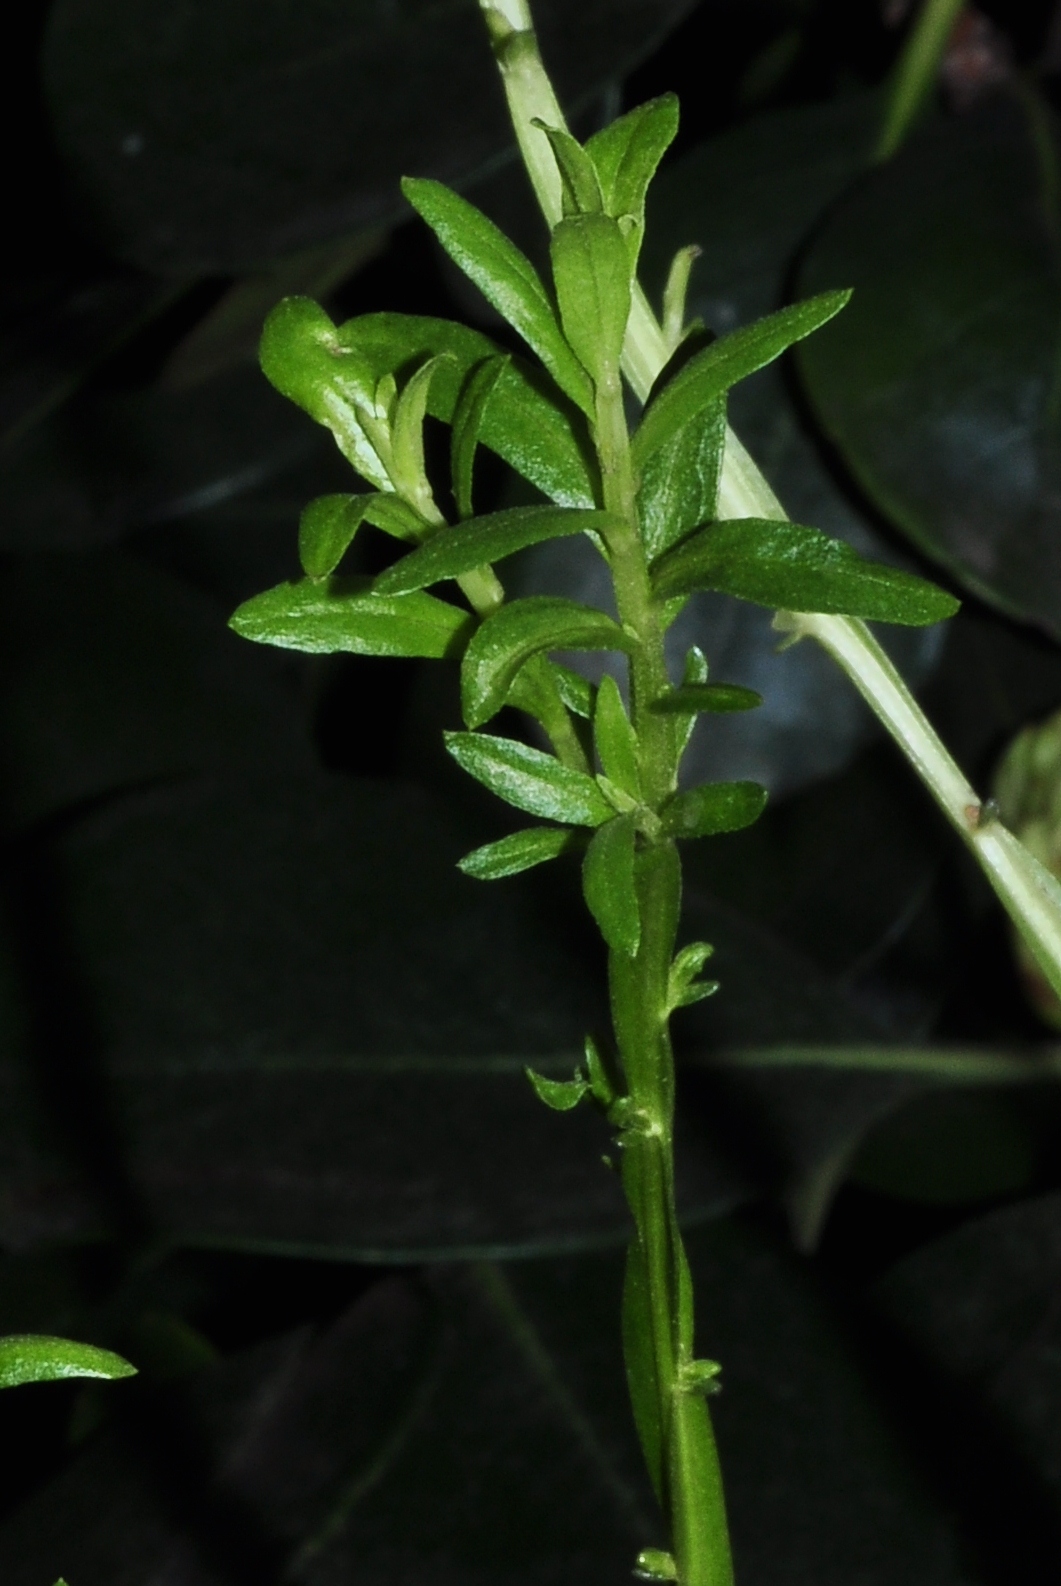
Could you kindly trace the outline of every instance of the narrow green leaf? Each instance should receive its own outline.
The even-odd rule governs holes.
[[[570,346],[598,385],[616,377],[631,306],[631,270],[627,246],[618,222],[608,216],[590,214],[561,221],[553,230],[550,244],[554,279],[563,329]]]
[[[762,705],[762,696],[755,691],[738,685],[714,684],[692,684],[676,688],[652,702],[650,708],[654,713],[667,714],[727,713],[749,710]]]
[[[430,526],[410,505],[392,491],[368,495],[365,510],[365,521],[398,539],[418,543]]]
[[[334,494],[318,498],[308,504],[301,514],[299,525],[299,555],[304,572],[311,578],[318,579],[326,577],[334,571],[352,542],[365,515],[371,496]]]
[[[725,444],[727,412],[725,395],[709,403],[645,459],[641,467],[638,501],[641,532],[650,563],[682,539],[689,531],[715,519]]]
[[[440,531],[424,545],[379,575],[374,586],[379,594],[406,593],[502,559],[532,545],[613,524],[612,514],[551,506],[512,509],[473,518],[460,525]]]
[[[0,1388],[7,1388],[27,1383],[73,1378],[117,1379],[135,1375],[137,1369],[117,1354],[94,1346],[62,1338],[39,1335],[12,1335],[0,1338]]]
[[[331,430],[342,454],[363,477],[383,491],[391,488],[390,478],[359,417],[359,409],[374,411],[378,375],[358,350],[345,343],[332,320],[318,304],[305,297],[288,297],[275,307],[265,321],[259,351],[261,368],[274,387],[309,413],[316,421]]]
[[[540,371],[512,356],[501,373],[481,420],[480,440],[558,505],[593,508],[596,504],[593,467],[583,417],[560,396],[548,394]],[[390,313],[360,316],[338,328],[339,340],[356,348],[377,373],[406,366],[434,352],[449,351],[455,362],[439,367],[428,394],[428,413],[452,424],[469,371],[502,350],[481,333],[447,320]]]
[[[635,876],[636,828],[633,814],[619,816],[599,827],[591,840],[583,865],[583,889],[586,902],[609,948],[630,958],[636,954],[640,941],[640,915]]]
[[[479,627],[465,652],[461,675],[462,711],[469,728],[483,725],[502,707],[519,670],[532,655],[551,650],[625,650],[628,642],[621,628],[603,612],[559,597],[535,596],[505,604]]]
[[[631,215],[637,224],[628,239],[631,261],[636,264],[644,229],[645,200],[648,187],[663,155],[676,136],[679,122],[678,97],[669,93],[632,109],[588,139],[585,150],[595,167],[603,197],[605,212],[612,217]]]
[[[575,839],[569,829],[534,827],[522,830],[474,850],[459,861],[458,868],[471,877],[483,880],[502,879],[519,873],[555,858],[569,849]]]
[[[569,1081],[553,1080],[539,1074],[530,1067],[526,1067],[524,1071],[539,1099],[552,1110],[563,1112],[573,1110],[591,1089],[587,1081],[577,1076]]]
[[[472,369],[464,382],[453,414],[451,437],[451,475],[453,492],[460,518],[467,519],[473,516],[473,497],[472,492],[474,461],[486,408],[499,378],[511,359],[503,354],[486,358]]]
[[[719,983],[715,981],[698,982],[697,978],[706,962],[714,953],[713,945],[703,942],[695,942],[688,945],[677,954],[671,966],[668,977],[667,1005],[670,1011],[690,1005],[714,994],[719,988]]]
[[[326,584],[308,580],[296,584],[284,583],[247,601],[232,616],[229,625],[242,636],[254,641],[312,653],[348,652],[366,655],[436,658],[459,655],[475,623],[469,614],[424,592],[385,598],[371,592],[369,580],[333,577]]]
[[[531,122],[546,134],[551,144],[561,177],[563,214],[567,216],[603,212],[603,200],[598,176],[593,163],[586,151],[567,130],[550,126],[537,117]]]
[[[677,838],[689,838],[709,836],[740,830],[754,823],[760,816],[767,801],[767,791],[751,780],[708,784],[674,795],[661,812],[665,833]]]
[[[479,733],[449,732],[445,734],[446,748],[463,769],[508,803],[532,814],[573,825],[599,826],[614,814],[592,777],[564,766],[552,756],[514,740]]]
[[[593,394],[585,373],[565,341],[541,279],[527,257],[479,210],[442,184],[431,180],[404,178],[401,186],[405,197],[435,233],[447,253],[505,319],[533,349],[564,393],[590,416],[593,411]]]
[[[595,687],[584,676],[556,662],[549,662],[556,676],[557,687],[564,705],[573,713],[587,720],[591,719],[595,708]]]
[[[606,674],[599,687],[594,718],[594,739],[602,771],[606,777],[636,801],[642,798],[639,761],[639,747],[636,735],[627,715],[617,683],[610,674]]]
[[[700,530],[665,556],[654,571],[653,584],[657,598],[666,598],[700,589],[716,590],[776,609],[840,614],[913,626],[934,623],[953,615],[960,604],[953,596],[915,575],[860,558],[851,546],[809,527],[763,519],[733,519]]]
[[[629,1245],[626,1262],[622,1302],[622,1340],[628,1387],[637,1431],[653,1488],[662,1504],[665,1490],[661,1393],[652,1341],[654,1325],[648,1267],[643,1243],[639,1233]],[[626,1152],[623,1160],[624,1182],[633,1205],[642,1154]]]
[[[844,307],[851,295],[849,291],[832,291],[790,306],[720,338],[688,361],[652,400],[631,442],[635,469],[642,473],[650,456],[694,418],[738,382],[775,359],[789,347],[828,322]]]
[[[439,353],[430,358],[413,373],[400,392],[394,411],[392,437],[395,484],[407,495],[415,495],[419,484],[426,479],[423,442],[423,427],[430,385],[442,362],[448,360],[449,354]]]
[[[584,1045],[587,1073],[592,1095],[599,1105],[606,1109],[612,1106],[616,1099],[616,1091],[592,1036],[587,1036]]]

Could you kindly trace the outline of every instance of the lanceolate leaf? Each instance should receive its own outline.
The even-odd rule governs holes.
[[[476,849],[459,861],[459,868],[466,874],[480,880],[503,879],[555,858],[567,850],[576,839],[569,830],[560,828],[532,827],[513,833],[506,837]]]
[[[136,1368],[120,1356],[108,1350],[63,1338],[37,1335],[13,1335],[0,1338],[0,1388],[7,1388],[27,1383],[73,1378],[115,1379],[136,1375]]]
[[[638,501],[641,532],[650,561],[658,557],[693,529],[716,518],[718,494],[725,444],[727,409],[724,394],[707,405],[643,461]]]
[[[642,468],[651,454],[735,384],[780,356],[785,350],[832,319],[848,302],[850,291],[831,291],[781,310],[716,341],[686,363],[652,401],[632,441],[635,468]]]
[[[762,696],[755,691],[738,685],[716,684],[690,684],[674,689],[653,702],[651,708],[654,712],[664,714],[728,713],[756,708],[762,705]]]
[[[657,565],[653,582],[657,596],[664,599],[702,589],[717,590],[770,608],[833,613],[920,627],[952,616],[960,604],[953,596],[915,575],[880,564],[864,561],[849,545],[808,527],[762,519],[733,519],[707,527],[674,549]]]
[[[476,733],[450,732],[444,735],[448,751],[466,771],[507,802],[532,814],[573,825],[597,826],[611,818],[614,813],[591,777],[564,766],[552,756],[513,740]]]
[[[396,404],[393,420],[393,448],[395,479],[404,494],[412,494],[424,475],[423,425],[430,385],[442,362],[448,360],[448,353],[439,353],[420,365],[405,384]]]
[[[593,163],[584,149],[570,133],[563,129],[552,127],[536,118],[534,122],[548,137],[560,172],[563,188],[564,216],[602,212],[603,203],[600,185]]]
[[[544,1104],[553,1110],[562,1112],[571,1111],[589,1092],[591,1088],[589,1082],[577,1077],[571,1080],[554,1080],[540,1074],[528,1066],[525,1071],[528,1079],[535,1093]]]
[[[614,520],[607,512],[546,506],[518,508],[473,518],[458,526],[440,531],[430,541],[389,568],[377,578],[374,587],[379,594],[398,594],[420,589],[443,579],[453,578],[482,565],[496,562],[528,546],[594,529],[607,528]]]
[[[325,584],[310,580],[295,584],[281,584],[243,603],[230,620],[230,626],[245,638],[276,646],[315,653],[348,652],[365,655],[435,658],[459,654],[475,623],[468,613],[423,592],[386,598],[372,593],[367,579],[332,578]]]
[[[599,688],[594,716],[594,735],[597,752],[604,775],[632,798],[641,800],[641,788],[637,739],[628,717],[615,679],[609,674],[605,674]]]
[[[318,498],[308,504],[301,514],[299,526],[299,553],[304,572],[312,579],[325,578],[335,570],[352,541],[365,515],[371,496],[335,494]]]
[[[555,285],[565,336],[581,362],[597,383],[617,374],[631,303],[631,273],[628,249],[618,222],[607,216],[589,214],[566,219],[554,228],[550,244]]]
[[[463,385],[453,415],[451,437],[451,470],[453,493],[461,519],[470,518],[474,512],[472,490],[474,461],[486,406],[497,383],[509,360],[507,354],[488,357],[471,371]]]
[[[633,956],[637,951],[640,940],[640,916],[635,877],[636,826],[633,815],[621,815],[599,827],[591,841],[583,864],[583,888],[586,902],[607,944],[613,951]]]
[[[645,198],[648,186],[663,155],[677,133],[679,118],[678,97],[669,93],[635,108],[595,134],[586,144],[586,150],[594,164],[602,191],[606,213],[614,217],[630,215],[638,222],[628,241],[635,265],[643,233]]]
[[[664,829],[671,836],[681,838],[705,837],[740,830],[754,823],[763,811],[767,801],[767,791],[753,781],[737,781],[707,784],[676,795],[665,805],[662,815]]]
[[[471,728],[484,724],[500,709],[519,670],[532,655],[549,650],[624,650],[628,644],[621,628],[603,612],[558,597],[536,596],[504,605],[479,627],[465,653],[461,678],[462,708],[465,720]]]
[[[585,374],[564,339],[554,311],[537,272],[524,254],[478,209],[438,182],[407,177],[401,185],[405,197],[432,229],[448,254],[537,354],[562,390],[589,415],[593,410],[592,391]]]

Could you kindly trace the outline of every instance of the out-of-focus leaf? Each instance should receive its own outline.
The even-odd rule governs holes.
[[[137,1370],[119,1355],[95,1346],[63,1338],[44,1335],[8,1335],[0,1338],[0,1388],[8,1388],[28,1383],[74,1378],[91,1378],[114,1379],[135,1375]]]
[[[171,1580],[175,1586],[209,1586],[273,1569],[316,1586],[337,1580],[414,1579],[432,1586],[479,1578],[552,1586],[616,1579],[630,1570],[638,1550],[666,1540],[641,1462],[625,1392],[617,1320],[623,1258],[614,1255],[435,1270],[426,1282],[400,1276],[381,1283],[323,1331],[276,1338],[204,1372],[170,1401],[170,1421],[149,1419],[153,1449],[199,1449],[189,1507],[165,1509],[154,1490],[134,1425],[116,1424],[0,1528],[0,1567],[11,1586],[38,1586],[62,1568],[86,1586]],[[722,1362],[723,1393],[710,1401],[727,1477],[727,1497],[739,1577],[764,1586],[846,1586],[860,1578],[880,1586],[969,1586],[951,1516],[916,1489],[906,1451],[887,1425],[840,1329],[798,1265],[761,1236],[737,1223],[694,1232],[688,1242],[694,1282],[704,1296],[699,1332],[704,1350]],[[550,1116],[535,1102],[553,1130],[575,1125]]]
[[[697,714],[701,713],[724,714],[758,708],[763,702],[761,696],[752,690],[729,684],[688,684],[674,689],[654,702],[651,708],[657,713],[670,714]]]
[[[270,645],[312,653],[347,652],[364,655],[439,658],[460,653],[474,624],[468,612],[423,592],[391,596],[374,593],[371,579],[333,576],[325,582],[314,579],[278,586],[244,602],[230,618],[230,627],[243,638]]]
[[[975,112],[932,123],[831,215],[803,264],[803,289],[831,280],[838,269],[856,289],[852,306],[839,322],[803,348],[800,363],[814,407],[863,489],[920,546],[977,594],[1055,634],[1061,633],[1061,568],[1057,556],[1057,483],[1061,468],[1055,413],[1058,328],[1061,307],[1056,258],[1056,206],[1047,115],[1014,96],[996,96]]]
[[[462,711],[471,729],[487,723],[503,706],[518,672],[532,656],[551,650],[627,650],[629,641],[622,628],[604,612],[560,597],[539,596],[506,603],[476,630],[465,652],[461,672]]]
[[[224,628],[224,611],[172,575],[126,554],[109,549],[9,561],[0,585],[0,733],[4,746],[4,787],[0,805],[4,820],[21,826],[117,789],[221,766],[282,766],[309,771],[315,761],[306,706],[281,656],[248,646]]]
[[[464,180],[507,148],[511,135],[481,14],[472,0],[440,13],[418,7],[406,13],[379,12],[368,0],[349,6],[318,5],[264,17],[244,0],[184,0],[164,15],[144,0],[66,0],[51,14],[45,41],[45,83],[58,136],[98,224],[115,251],[155,269],[182,273],[240,271],[399,216],[398,179],[407,172]],[[690,8],[687,0],[600,0],[571,10],[548,0],[534,12],[544,51],[565,106],[587,102],[606,83],[620,77]]]
[[[957,1386],[965,1403],[972,1402],[989,1422],[1000,1428],[1022,1462],[1018,1485],[1044,1493],[1055,1517],[1061,1510],[1061,1442],[1057,1412],[1058,1326],[1055,1285],[1061,1253],[1061,1197],[1054,1193],[996,1211],[918,1250],[900,1262],[875,1287],[874,1298],[933,1368]]]
[[[706,837],[740,830],[754,823],[762,813],[767,801],[766,790],[752,782],[732,782],[701,785],[674,796],[664,807],[662,814],[664,828],[670,835],[681,838]]]
[[[598,531],[614,521],[609,513],[554,507],[525,507],[481,516],[440,532],[427,543],[379,575],[373,587],[381,594],[399,594],[420,589],[504,558],[528,546],[586,531]]]
[[[527,1062],[550,1077],[567,1078],[581,1058],[584,1034],[606,1020],[596,963],[554,914],[546,931],[525,883],[485,888],[456,872],[469,832],[455,829],[434,802],[403,785],[273,777],[258,784],[155,793],[87,821],[65,840],[61,852],[73,945],[98,1034],[97,1060],[125,1153],[123,1172],[149,1226],[176,1243],[378,1260],[570,1247],[622,1239],[629,1224],[618,1180],[600,1164],[607,1128],[588,1108],[560,1130],[538,1104],[522,1073]],[[689,1144],[684,1153],[681,1204],[690,1216],[721,1211],[746,1190],[707,1148]],[[30,1243],[35,1211],[3,1179],[19,1162],[0,1159],[8,1238]],[[66,1059],[80,1075],[84,1058],[72,1051]]]

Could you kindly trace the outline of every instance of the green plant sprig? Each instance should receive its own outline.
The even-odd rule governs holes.
[[[250,639],[308,650],[460,658],[463,730],[446,733],[447,749],[467,772],[513,806],[546,821],[468,854],[461,867],[477,879],[500,879],[582,846],[583,892],[608,947],[614,1051],[604,1057],[588,1042],[585,1072],[564,1083],[530,1075],[540,1099],[561,1111],[591,1097],[618,1133],[623,1184],[634,1220],[623,1299],[623,1342],[634,1415],[650,1475],[669,1523],[672,1551],[648,1550],[638,1562],[642,1574],[698,1586],[727,1586],[732,1576],[721,1476],[705,1395],[717,1388],[718,1364],[695,1358],[692,1288],[674,1201],[672,1012],[718,989],[700,974],[713,949],[701,942],[676,950],[681,898],[680,841],[739,830],[759,818],[767,793],[750,781],[679,787],[680,765],[698,714],[757,706],[753,692],[711,681],[700,650],[689,651],[680,680],[668,674],[665,635],[692,592],[710,589],[774,608],[924,625],[952,614],[958,602],[922,578],[861,560],[849,547],[809,527],[777,522],[770,513],[719,521],[728,390],[841,311],[849,294],[833,290],[712,342],[683,323],[689,250],[674,261],[664,315],[675,368],[661,372],[635,431],[628,431],[622,372],[643,396],[629,352],[631,327],[648,312],[636,280],[648,184],[677,127],[677,102],[664,95],[578,145],[560,122],[537,113],[524,127],[551,210],[550,283],[478,209],[435,181],[406,180],[404,193],[447,251],[537,356],[536,370],[461,325],[397,315],[367,315],[337,328],[314,302],[290,298],[269,317],[262,340],[262,367],[276,386],[324,424],[374,493],[324,498],[305,509],[299,533],[305,580],[268,591],[241,606],[231,624]],[[616,615],[554,595],[507,601],[494,566],[524,547],[584,532],[610,570]],[[486,443],[551,499],[551,504],[475,516],[472,498],[474,449]],[[364,523],[404,540],[411,549],[375,580],[346,578],[338,568]],[[451,513],[444,514],[425,469],[422,427],[426,412],[451,424]],[[605,650],[626,658],[627,699],[609,674],[596,689],[550,658],[565,650]],[[553,752],[483,731],[505,704],[521,707],[544,728]],[[534,59],[494,26],[501,63],[527,89]],[[455,580],[467,606],[429,590]],[[531,102],[548,110],[544,89]]]

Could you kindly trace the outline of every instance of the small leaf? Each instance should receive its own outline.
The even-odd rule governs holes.
[[[563,765],[552,756],[514,740],[479,733],[449,732],[445,734],[446,748],[462,768],[505,801],[532,814],[573,825],[598,826],[611,817],[613,812],[592,778]]]
[[[524,1071],[539,1099],[551,1109],[560,1112],[570,1111],[590,1092],[590,1086],[587,1081],[577,1076],[569,1081],[553,1080],[539,1074],[530,1067],[526,1067]]]
[[[591,841],[583,865],[583,889],[586,902],[608,946],[614,951],[632,957],[636,954],[641,936],[640,915],[635,876],[636,828],[634,815],[620,815],[598,828]]]
[[[851,292],[832,291],[788,307],[718,339],[684,364],[651,402],[631,442],[635,470],[642,472],[650,456],[734,385],[781,355],[785,350],[832,319],[846,305]]]
[[[658,599],[702,589],[716,590],[775,609],[840,614],[913,626],[931,624],[955,614],[960,602],[927,580],[883,564],[862,560],[851,546],[809,527],[763,519],[733,519],[704,528],[667,554],[654,571],[653,586]]]
[[[626,242],[618,222],[604,215],[585,215],[561,221],[553,230],[550,245],[556,291],[564,333],[571,347],[597,384],[616,378],[631,305],[631,268]]]
[[[585,1054],[589,1084],[594,1100],[606,1110],[616,1101],[616,1092],[602,1060],[596,1044],[591,1036],[587,1036],[585,1042]]]
[[[719,982],[703,982],[697,983],[696,979],[708,958],[713,955],[714,947],[706,942],[696,942],[688,945],[677,954],[671,966],[668,977],[667,1005],[670,1011],[703,1000],[718,990]]]
[[[378,594],[399,594],[416,590],[504,558],[532,545],[615,523],[611,513],[550,506],[516,508],[472,518],[458,526],[438,532],[430,541],[379,575],[374,586]]]
[[[680,1388],[687,1392],[700,1393],[712,1396],[720,1392],[722,1384],[719,1380],[722,1368],[720,1363],[706,1359],[694,1359],[685,1364],[680,1373]]]
[[[658,1549],[651,1548],[642,1550],[637,1556],[634,1571],[635,1576],[643,1580],[670,1582],[679,1580],[676,1562],[672,1554]]]
[[[365,521],[398,539],[418,543],[429,526],[413,507],[392,491],[387,491],[368,496],[365,511]]]
[[[729,713],[753,709],[763,705],[762,696],[755,691],[738,685],[714,684],[692,684],[675,688],[651,703],[650,709],[655,713],[668,714]]]
[[[406,199],[434,231],[444,249],[496,309],[536,353],[565,394],[589,415],[593,413],[593,396],[587,377],[565,340],[540,277],[527,257],[478,209],[441,184],[432,180],[405,178],[401,186]]]
[[[486,722],[501,708],[520,669],[531,656],[551,649],[624,650],[628,644],[621,628],[603,612],[559,597],[535,596],[505,604],[479,627],[465,652],[461,677],[462,710],[467,725],[474,728]]]
[[[430,358],[413,373],[398,396],[393,418],[392,435],[394,483],[405,495],[417,497],[426,483],[423,441],[423,423],[426,412],[429,388],[441,362],[448,361],[449,354],[439,353]]]
[[[740,830],[754,823],[760,816],[767,802],[767,791],[751,780],[708,784],[675,795],[664,807],[662,813],[663,828],[668,835],[679,838],[705,837]]]
[[[386,598],[371,593],[368,579],[346,579],[333,576],[326,584],[310,580],[279,585],[241,604],[228,623],[241,636],[253,641],[313,653],[347,652],[365,655],[435,658],[459,654],[475,623],[468,613],[423,592]]]
[[[27,1383],[73,1378],[117,1379],[135,1375],[136,1369],[120,1356],[110,1351],[62,1338],[39,1335],[13,1335],[0,1338],[0,1388],[7,1388]]]
[[[326,577],[334,571],[352,542],[365,515],[371,496],[335,494],[321,497],[309,503],[301,514],[299,525],[299,555],[304,572],[311,578],[318,579]]]
[[[467,519],[473,516],[472,488],[474,461],[486,408],[499,378],[510,361],[509,355],[502,354],[486,358],[472,369],[464,383],[453,414],[451,440],[451,472],[453,492],[460,518]]]
[[[542,827],[534,827],[522,830],[472,851],[459,862],[458,868],[466,874],[477,879],[490,880],[502,879],[529,869],[557,857],[570,848],[574,839],[572,833],[565,829]]]
[[[610,674],[605,674],[599,687],[594,718],[594,739],[602,771],[606,777],[636,801],[642,798],[639,762],[639,747],[636,735],[627,715],[617,683]]]
[[[651,563],[693,529],[717,517],[718,492],[724,454],[727,416],[726,401],[723,395],[707,405],[646,459],[641,468],[638,499],[641,534]]]
[[[644,229],[644,214],[647,189],[663,155],[676,136],[679,120],[678,97],[669,93],[633,109],[609,124],[588,140],[585,150],[595,167],[603,196],[605,212],[615,218],[630,214],[637,223],[628,240],[632,266],[636,264]]]
[[[550,126],[537,117],[531,122],[546,134],[552,147],[561,178],[563,212],[565,216],[603,212],[603,203],[601,189],[596,170],[586,151],[567,130]]]
[[[549,662],[556,676],[557,688],[563,702],[571,712],[587,720],[591,719],[595,708],[595,686],[580,674],[556,662]]]

